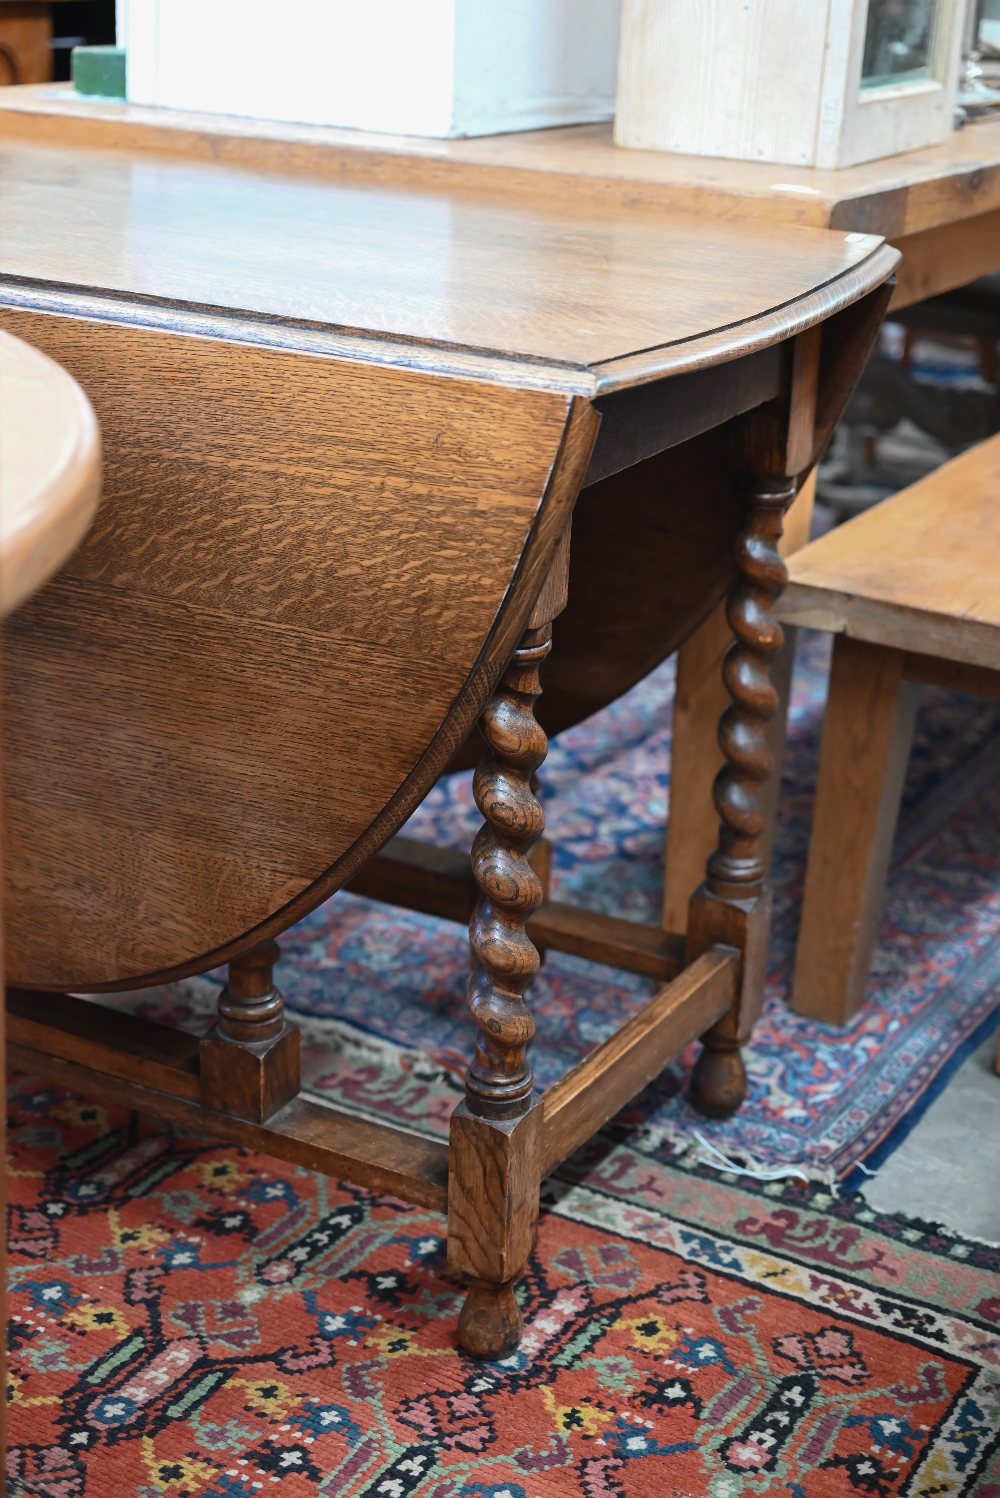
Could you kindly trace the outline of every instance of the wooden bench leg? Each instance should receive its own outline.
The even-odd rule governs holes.
[[[520,1341],[522,1324],[513,1289],[533,1246],[539,1209],[542,1112],[526,1053],[535,1029],[524,995],[541,962],[525,926],[542,901],[542,883],[529,857],[544,828],[544,815],[531,784],[545,756],[548,741],[533,712],[540,690],[539,667],[551,648],[551,626],[528,629],[480,723],[488,748],[474,778],[474,796],[485,820],[472,846],[473,871],[480,893],[469,927],[474,964],[469,986],[469,1007],[479,1029],[477,1048],[466,1078],[466,1098],[452,1114],[449,1151],[448,1258],[450,1268],[470,1283],[459,1326],[459,1345],[474,1358],[498,1359],[510,1354]]]
[[[788,576],[779,548],[783,516],[795,493],[795,482],[785,478],[759,480],[748,498],[746,523],[737,547],[738,577],[727,602],[727,614],[734,641],[724,660],[723,674],[730,701],[718,727],[724,763],[712,789],[719,820],[718,843],[708,862],[705,882],[692,898],[688,920],[687,958],[689,962],[717,944],[735,948],[743,955],[734,1005],[703,1037],[703,1049],[693,1073],[690,1094],[693,1104],[708,1116],[723,1117],[738,1109],[746,1093],[746,1074],[740,1051],[761,1009],[765,981],[770,901],[765,881],[764,840],[768,823],[763,792],[775,765],[766,730],[780,703],[770,670],[783,645],[783,633],[773,611]]]
[[[841,636],[836,636],[822,742],[818,786],[793,979],[792,1006],[798,1014],[842,1026],[863,1003],[910,749],[919,687],[903,678],[905,654]]]
[[[266,941],[230,964],[227,983],[218,1000],[218,1018],[215,1027],[201,1042],[199,1053],[201,1099],[204,1106],[253,1122],[263,1122],[298,1094],[299,1088],[299,1032],[284,1016],[284,998],[273,982],[273,968],[281,952],[276,942]]]

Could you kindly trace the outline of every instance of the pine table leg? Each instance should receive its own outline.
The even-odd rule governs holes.
[[[835,1025],[844,1025],[864,1000],[912,737],[919,686],[904,679],[904,654],[841,636],[836,637],[821,749],[820,767],[792,989],[792,1007],[796,1012]]]

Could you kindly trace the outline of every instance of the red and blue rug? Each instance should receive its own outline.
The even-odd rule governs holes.
[[[805,635],[799,647],[775,861],[775,913],[768,999],[747,1054],[750,1096],[737,1118],[708,1124],[688,1106],[683,1090],[695,1051],[683,1055],[627,1114],[649,1152],[693,1144],[696,1131],[725,1153],[767,1166],[795,1165],[819,1180],[841,1179],[894,1146],[991,1022],[1000,1006],[1000,705],[928,689],[921,708],[868,1002],[844,1031],[792,1015],[786,1003],[810,823],[827,670],[828,640]],[[308,1083],[363,1110],[410,1122],[427,1117],[428,1089],[440,1094],[432,1116],[443,1121],[454,1101],[473,1041],[465,1005],[468,947],[461,927],[341,894],[286,935],[279,980],[298,1019],[325,1021],[306,1028]],[[669,771],[672,664],[667,664],[623,699],[554,743],[544,770],[543,799],[555,851],[555,892],[585,906],[645,921],[658,920]],[[551,952],[532,996],[539,1029],[532,1055],[539,1085],[548,1086],[617,1027],[653,990],[644,980]],[[479,822],[467,774],[442,782],[409,824],[412,836],[467,849]],[[211,1012],[215,991],[200,980],[143,996],[142,1010],[196,1026]]]
[[[442,1498],[946,1498],[1000,1498],[1000,1286],[997,1251],[891,1218],[811,1184],[726,1181],[635,1150],[626,1135],[600,1137],[547,1189],[538,1246],[521,1290],[526,1330],[521,1350],[502,1364],[476,1365],[453,1350],[459,1295],[444,1273],[441,1217],[257,1156],[181,1135],[22,1080],[10,1094],[10,1397],[6,1492],[13,1498]]]
[[[739,1118],[714,1128],[690,1113],[682,1092],[688,1055],[547,1184],[538,1248],[521,1290],[527,1332],[520,1352],[501,1365],[473,1365],[453,1350],[459,1293],[443,1272],[443,1220],[435,1214],[67,1096],[22,1078],[11,1093],[10,1234],[11,1379],[6,1493],[21,1498],[485,1498],[1000,1498],[1000,1252],[927,1225],[888,1217],[813,1180],[764,1183],[697,1168],[682,1153],[697,1128],[724,1150],[834,1178],[901,1133],[1000,1003],[1000,858],[995,843],[999,795],[989,783],[1000,715],[975,701],[932,693],[921,718],[869,1005],[843,1035],[790,1015],[784,1001],[817,748],[823,660],[808,647],[798,677],[778,859],[775,946],[767,1010],[750,1049],[751,1098]],[[467,949],[458,928],[341,896],[291,933],[281,979],[303,1023],[305,1079],[315,1093],[430,1134],[444,1134],[471,1038],[463,1004]],[[554,747],[545,786],[561,891],[593,906],[652,920],[657,909],[669,752],[667,670]],[[643,983],[551,954],[534,998],[541,1029],[534,1060],[544,1085],[600,1040],[646,995]],[[466,777],[441,785],[410,830],[463,847],[476,820]],[[216,988],[205,979],[142,997],[141,1006],[195,1028],[207,1022]]]

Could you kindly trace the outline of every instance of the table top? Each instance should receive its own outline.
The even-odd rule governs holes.
[[[433,180],[358,143],[305,169],[212,155],[173,136],[170,151],[82,139],[76,118],[46,132],[35,115],[21,134],[0,129],[0,313],[13,331],[29,331],[81,379],[100,415],[108,450],[107,498],[91,535],[64,573],[11,622],[7,667],[9,845],[24,877],[9,906],[17,980],[82,990],[205,969],[261,935],[279,931],[343,884],[414,808],[466,738],[555,571],[597,433],[649,428],[667,449],[685,421],[702,433],[785,393],[793,375],[784,344],[880,287],[898,257],[871,235],[742,223],[614,201],[549,183],[545,192],[507,191],[490,167]],[[619,653],[602,596],[622,594],[632,629],[652,633],[663,652],[726,586],[738,513],[728,435],[676,455],[694,466],[646,471],[646,491],[631,483],[575,508],[574,552],[601,580],[570,590],[601,628],[600,648],[580,649],[586,670]],[[800,343],[800,383],[818,375],[817,411],[839,406],[882,301],[877,295],[834,327],[817,362],[818,338]],[[695,374],[594,406],[587,397],[692,368]],[[654,627],[639,592],[667,598],[669,617]],[[801,448],[813,423],[788,421]]]
[[[368,148],[354,143],[349,171],[293,174],[134,148],[80,146],[76,121],[62,122],[63,140],[41,143],[4,133],[12,114],[0,108],[0,194],[4,207],[0,276],[5,301],[26,287],[105,296],[191,312],[217,311],[394,344],[393,362],[413,364],[463,355],[501,362],[490,378],[534,379],[589,394],[720,361],[770,345],[830,315],[886,280],[894,255],[873,236],[723,220],[700,214],[597,201],[557,185],[544,195],[497,191],[493,170],[482,168],[469,180],[427,183],[401,166],[396,174],[374,169]]]
[[[789,585],[777,608],[785,619],[890,646],[1000,670],[1000,466],[1000,436],[977,445],[918,482],[794,554],[789,560]]]
[[[0,618],[14,609],[58,570],[77,546],[94,516],[100,489],[100,443],[95,415],[79,386],[59,365],[22,341],[0,331]]]
[[[391,136],[81,100],[67,87],[48,86],[9,87],[0,94],[0,135],[65,140],[68,120],[80,145],[114,145],[147,152],[182,152],[189,157],[292,171],[350,174],[361,169],[369,179],[397,177],[404,168],[410,182],[470,184],[488,167],[495,182],[519,194],[549,194],[555,179],[580,194],[630,207],[643,204],[728,217],[870,232],[890,238],[911,234],[1000,209],[1000,119],[972,122],[940,144],[849,168],[821,169],[617,148],[608,123],[451,140]]]

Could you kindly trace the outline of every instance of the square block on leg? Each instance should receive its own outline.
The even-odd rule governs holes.
[[[471,1279],[502,1284],[518,1277],[533,1248],[538,1220],[541,1178],[542,1102],[536,1097],[526,1113],[512,1120],[490,1120],[472,1114],[463,1100],[452,1113],[450,1134],[448,1214],[448,1264],[455,1273]]]
[[[250,1122],[263,1122],[298,1094],[300,1086],[299,1062],[300,1040],[298,1029],[285,1020],[282,1031],[271,1040],[255,1044],[243,1044],[227,1039],[214,1028],[200,1043],[201,1101],[205,1106]]]
[[[734,1039],[746,1040],[761,1011],[765,986],[771,911],[770,890],[747,901],[723,900],[711,894],[703,884],[692,897],[689,908],[685,963],[690,963],[714,946],[729,947],[739,951],[742,957],[735,1004],[729,1015],[718,1022],[719,1026],[730,1026]]]
[[[747,1073],[740,1053],[761,1011],[764,993],[771,906],[769,891],[744,901],[719,898],[703,885],[691,899],[687,939],[687,959],[689,963],[712,947],[727,947],[739,951],[742,957],[734,1005],[702,1036],[703,1046],[691,1078],[689,1097],[694,1107],[710,1118],[725,1118],[736,1112],[746,1098]]]

